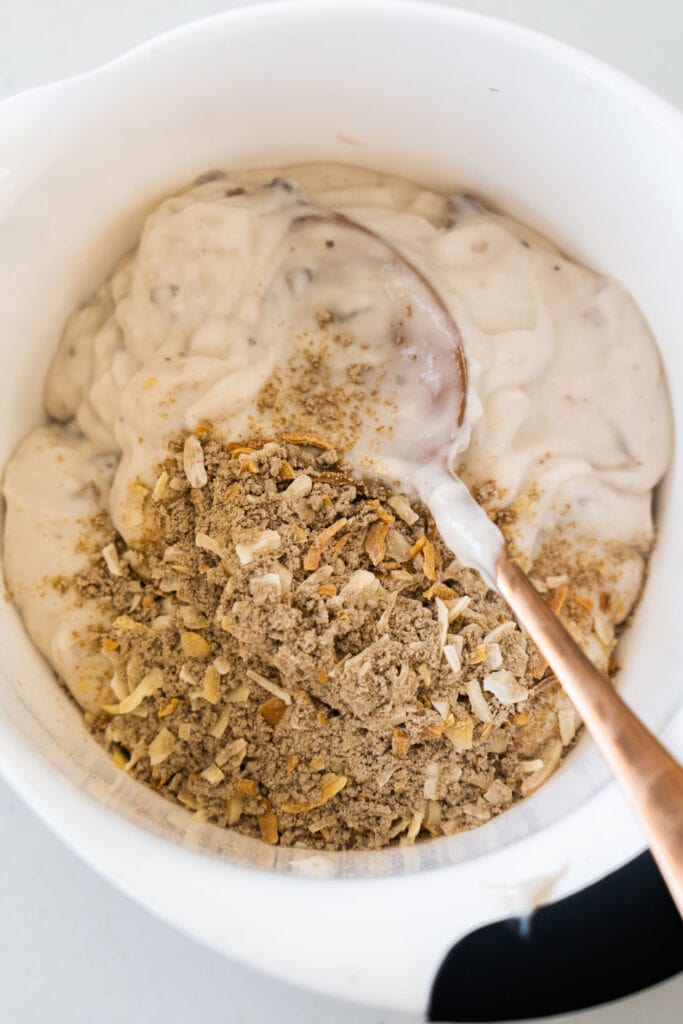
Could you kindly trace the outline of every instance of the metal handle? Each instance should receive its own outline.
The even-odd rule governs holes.
[[[496,581],[500,592],[548,662],[638,813],[648,832],[650,847],[679,911],[683,916],[683,769],[620,698],[607,678],[595,668],[508,553],[503,551],[496,565]]]

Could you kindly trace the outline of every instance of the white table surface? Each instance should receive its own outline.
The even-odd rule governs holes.
[[[153,918],[105,883],[50,834],[0,780],[0,1023],[16,1024],[274,1024],[416,1024],[417,1017],[383,1013],[338,1003],[297,990],[254,973],[205,949]],[[0,0],[0,96],[92,67],[151,36],[194,18],[237,5],[225,0]],[[622,68],[683,108],[683,3],[676,0],[463,0],[459,6],[519,21],[584,48]],[[612,1006],[553,1020],[560,1024],[673,1024],[683,1019],[683,974],[676,979]]]

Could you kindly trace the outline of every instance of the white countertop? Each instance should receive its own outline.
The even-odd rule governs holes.
[[[126,899],[84,865],[39,823],[4,783],[0,782],[0,941],[2,1023],[13,1024],[189,1024],[416,1024],[417,1018],[352,1007],[293,989],[224,959],[167,927]],[[0,96],[91,67],[166,29],[237,4],[222,0],[43,0],[0,0]],[[673,0],[464,0],[458,6],[522,22],[590,51],[626,71],[683,108],[683,3]],[[672,981],[620,1003],[578,1015],[553,1019],[559,1024],[674,1024],[682,1018],[683,974]]]

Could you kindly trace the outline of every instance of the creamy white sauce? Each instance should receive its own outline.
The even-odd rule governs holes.
[[[57,423],[30,436],[17,451],[6,473],[5,572],[30,634],[84,704],[98,705],[102,664],[81,673],[74,622],[95,611],[70,608],[41,582],[46,575],[80,568],[74,543],[85,500],[79,484],[97,478],[103,503],[127,543],[134,544],[141,528],[139,497],[130,490],[137,480],[151,486],[169,435],[209,422],[230,438],[283,427],[283,395],[289,426],[354,441],[361,468],[371,462],[394,477],[410,477],[424,498],[430,495],[438,523],[459,555],[490,575],[499,536],[439,465],[415,478],[414,467],[454,444],[456,470],[469,487],[494,480],[509,502],[530,492],[535,497],[521,523],[517,547],[530,558],[558,526],[573,535],[633,546],[636,555],[623,592],[626,611],[636,597],[644,563],[636,551],[652,538],[651,493],[670,461],[671,422],[666,388],[654,340],[635,304],[618,284],[571,262],[530,230],[463,197],[449,199],[411,183],[361,170],[323,165],[215,177],[165,201],[147,220],[138,248],[121,260],[108,283],[70,319],[48,377],[45,403],[51,419],[72,425],[67,433]],[[462,336],[470,376],[465,419],[458,429],[460,379],[454,323]],[[349,396],[321,419],[317,391]],[[280,374],[279,405],[269,409],[262,388]],[[459,533],[454,535],[451,501],[459,496]],[[334,210],[365,230],[333,219]]]

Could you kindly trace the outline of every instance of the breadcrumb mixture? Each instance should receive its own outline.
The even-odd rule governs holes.
[[[474,571],[461,566],[441,542],[427,509],[375,482],[355,479],[341,456],[320,437],[291,434],[267,443],[227,444],[202,428],[173,442],[154,487],[144,500],[146,539],[138,550],[128,550],[109,524],[97,523],[100,550],[89,571],[70,581],[85,598],[96,598],[111,616],[111,630],[93,639],[112,662],[115,702],[86,717],[93,732],[123,770],[195,812],[197,817],[276,844],[326,850],[371,849],[474,828],[535,790],[553,772],[576,733],[578,718],[534,647],[514,621],[507,606]],[[550,599],[564,603],[567,592],[562,579]]]

